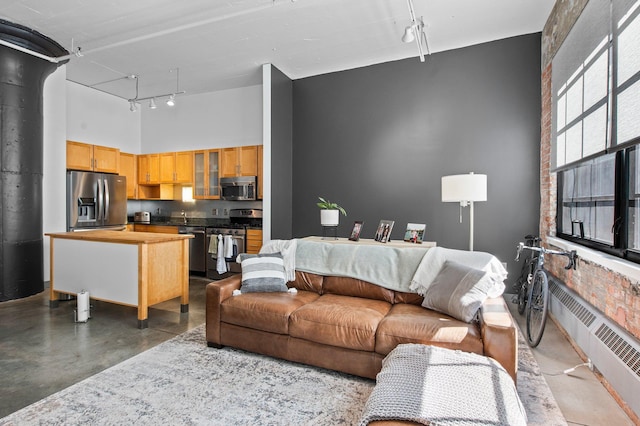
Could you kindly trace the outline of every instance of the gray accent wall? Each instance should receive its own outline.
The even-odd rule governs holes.
[[[348,211],[348,217],[342,217],[337,235],[347,238],[355,220],[365,220],[362,238],[372,238],[380,219],[395,220],[392,239],[402,239],[408,222],[427,224],[425,240],[434,241],[440,246],[467,250],[469,235],[469,208],[462,210],[463,223],[459,223],[459,204],[441,202],[441,176],[473,172],[488,175],[488,201],[475,203],[475,250],[491,252],[508,265],[511,281],[519,274],[519,265],[514,262],[516,244],[528,233],[536,233],[538,229],[540,202],[539,182],[541,109],[541,34],[537,33],[430,55],[424,64],[413,58],[293,81],[293,236],[322,235],[316,197],[322,196],[338,203]]]
[[[271,239],[292,239],[292,175],[293,171],[292,134],[292,81],[277,68],[272,66],[271,71],[271,150],[272,154],[271,161],[271,185],[272,189],[271,198]]]

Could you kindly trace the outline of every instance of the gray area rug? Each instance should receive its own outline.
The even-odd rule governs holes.
[[[214,349],[206,346],[202,325],[76,384],[39,401],[0,420],[0,425],[118,425],[122,424],[153,425],[160,424],[189,425],[357,425],[366,401],[375,383],[369,380],[228,348]],[[566,424],[529,349],[521,338],[518,391],[526,409],[530,425],[559,425]]]

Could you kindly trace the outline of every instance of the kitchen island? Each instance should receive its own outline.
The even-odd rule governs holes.
[[[152,305],[181,296],[181,313],[188,313],[189,293],[189,248],[188,239],[193,238],[191,234],[172,234],[141,232],[125,232],[102,230],[93,231],[50,233],[44,234],[51,238],[50,249],[50,306],[57,306],[60,293],[75,295],[86,290],[92,299],[138,307],[138,328],[148,328],[148,308]]]

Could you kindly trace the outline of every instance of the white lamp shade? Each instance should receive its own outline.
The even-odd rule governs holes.
[[[442,198],[442,202],[480,201],[487,201],[487,176],[483,174],[468,173],[470,174],[443,176],[441,180]]]

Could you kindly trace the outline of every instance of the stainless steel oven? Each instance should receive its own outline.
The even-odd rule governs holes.
[[[206,261],[206,277],[213,279],[221,279],[232,274],[241,272],[241,268],[240,264],[236,262],[237,255],[245,252],[246,231],[243,225],[239,227],[225,227],[207,228],[206,233],[207,254]],[[224,258],[226,272],[221,273],[218,269],[218,259],[221,255],[220,250],[231,255]],[[218,235],[222,235],[223,243],[221,247],[218,243]],[[215,247],[210,246],[215,243]]]

